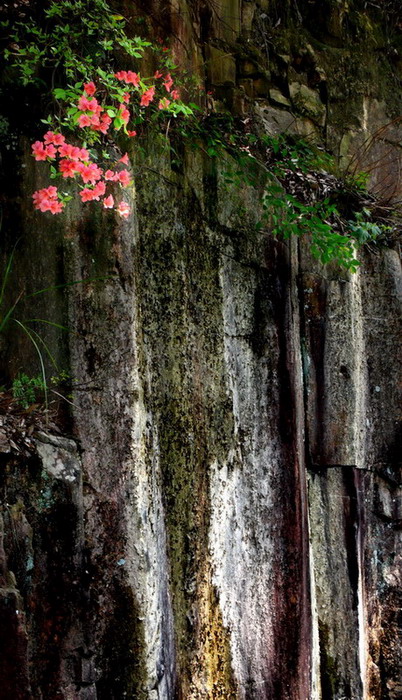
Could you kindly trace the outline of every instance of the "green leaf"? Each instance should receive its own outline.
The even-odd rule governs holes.
[[[116,117],[113,121],[113,125],[116,130],[120,130],[123,125],[124,125],[124,121],[119,117]]]
[[[57,89],[54,89],[53,93],[56,99],[65,100],[66,98],[66,94],[67,94],[65,90],[60,88],[55,88]]]

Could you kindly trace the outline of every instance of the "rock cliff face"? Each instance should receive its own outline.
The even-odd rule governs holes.
[[[28,196],[39,176],[22,150],[20,190],[9,193],[9,222],[19,201],[24,244],[18,247],[16,269],[25,270],[28,288],[97,277],[104,278],[41,297],[54,322],[69,326],[68,340],[51,327],[47,339],[75,380],[69,439],[29,418],[4,416],[0,428],[2,508],[0,559],[0,698],[86,700],[202,700],[397,700],[402,697],[401,594],[401,488],[402,274],[399,244],[363,252],[360,270],[352,275],[312,260],[307,241],[282,242],[245,230],[244,221],[253,220],[260,201],[255,190],[229,191],[222,179],[225,163],[212,163],[200,153],[184,153],[182,167],[171,165],[162,139],[150,142],[138,165],[131,218],[121,224],[108,215],[76,213],[69,221],[45,223],[29,210]],[[372,187],[384,196],[398,198],[401,136],[397,118],[401,71],[397,11],[390,2],[387,16],[364,2],[252,2],[244,0],[155,3],[143,9],[170,31],[179,61],[206,66],[205,79],[217,106],[255,117],[269,134],[286,129],[323,138],[343,161],[372,171]],[[15,337],[3,355],[11,373],[32,361],[22,339]]]

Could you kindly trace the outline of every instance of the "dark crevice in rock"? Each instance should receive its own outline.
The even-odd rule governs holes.
[[[358,558],[357,541],[360,525],[360,518],[361,514],[358,508],[358,499],[355,481],[355,472],[347,469],[342,471],[342,477],[346,495],[348,496],[344,500],[344,537],[347,565],[351,591],[353,596],[353,610],[357,612],[358,602],[359,567],[361,563]]]

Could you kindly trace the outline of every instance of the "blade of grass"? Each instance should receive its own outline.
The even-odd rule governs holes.
[[[21,327],[31,341],[35,348],[38,355],[41,368],[41,372],[44,386],[45,407],[46,413],[48,410],[48,395],[46,379],[46,375],[43,358],[42,354],[38,345],[32,335],[29,329],[22,323],[16,319],[13,319],[15,323]]]
[[[13,304],[7,312],[5,316],[1,319],[0,324],[0,332],[2,332],[11,316],[11,315],[19,302],[23,295],[23,292],[21,292],[14,304]]]
[[[18,243],[19,245],[20,237],[16,242],[8,259],[1,286],[0,295],[0,309],[3,302],[6,286],[11,272],[13,260]]]
[[[58,396],[71,405],[75,407],[77,407],[77,404],[74,403],[68,399],[62,394],[53,389],[49,390],[54,394]]]
[[[26,324],[29,323],[38,322],[46,324],[65,331],[69,333],[77,334],[76,332],[60,324],[46,320],[46,319],[37,318],[33,318],[31,319],[26,319],[22,322]]]
[[[54,367],[56,371],[60,371],[55,360],[48,346],[41,336],[33,329],[29,329],[29,330],[37,339],[42,345],[45,351],[49,358],[51,363]]]

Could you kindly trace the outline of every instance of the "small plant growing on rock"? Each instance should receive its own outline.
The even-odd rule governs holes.
[[[29,377],[24,373],[20,373],[13,381],[12,386],[12,392],[13,396],[22,407],[22,408],[27,409],[37,401],[39,395],[45,393],[47,389],[46,384],[41,376]]]

